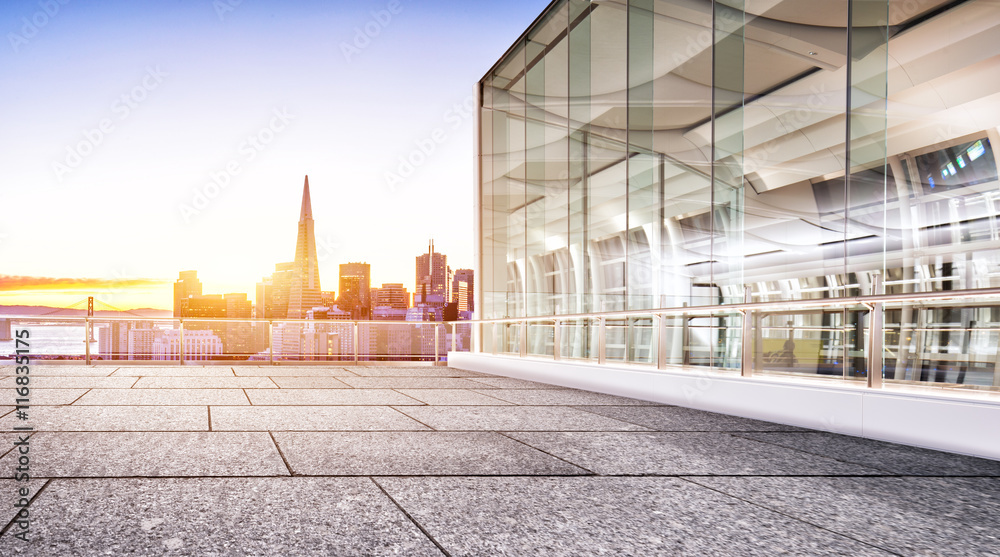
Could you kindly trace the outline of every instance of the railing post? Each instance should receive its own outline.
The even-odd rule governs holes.
[[[359,340],[358,336],[359,330],[359,324],[357,321],[353,321],[352,347],[353,345],[353,357],[355,365],[358,365],[359,361]]]
[[[491,351],[493,355],[496,355],[498,350],[498,344],[499,344],[497,340],[498,332],[500,329],[501,324],[498,322],[493,322],[491,328]]]
[[[883,345],[883,305],[880,301],[869,305],[869,322],[867,355],[867,387],[875,389],[883,388],[883,361],[882,357]],[[874,275],[871,295],[878,295],[882,293],[882,275]]]
[[[268,343],[269,361],[269,365],[275,365],[274,356],[273,333],[273,324],[272,320],[267,322],[268,332]]]
[[[527,352],[527,321],[523,320],[519,322],[519,355],[522,359],[526,356]]]
[[[85,319],[85,361],[86,365],[91,365],[90,340],[92,337],[92,325],[88,316]]]
[[[440,327],[435,322],[434,327],[434,363],[436,364],[440,361],[439,346],[439,337]]]
[[[603,315],[598,318],[598,364],[603,365],[606,361],[606,319]]]
[[[741,376],[750,378],[753,374],[753,333],[752,322],[754,311],[745,309],[740,312],[742,316],[741,345]],[[744,303],[750,304],[752,299],[751,289],[749,286],[745,286]]]
[[[558,318],[554,322],[553,347],[553,360],[557,361],[561,359],[561,322]]]
[[[451,322],[452,330],[452,335],[451,352],[458,352],[457,345],[457,339],[458,335],[457,326],[457,322]]]
[[[656,314],[657,324],[657,369],[661,370],[666,369],[667,363],[667,329],[666,324],[667,320],[667,316],[663,314]]]
[[[184,340],[184,326],[183,319],[179,319],[179,338],[178,348],[179,358],[179,365],[185,365]]]

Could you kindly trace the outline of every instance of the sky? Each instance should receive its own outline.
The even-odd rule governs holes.
[[[371,263],[373,286],[398,281],[413,289],[415,257],[426,252],[429,238],[453,268],[473,268],[473,87],[548,4],[548,0],[508,0],[501,2],[386,0],[324,1],[298,0],[6,0],[0,4],[0,118],[0,305],[28,304],[66,306],[92,295],[115,308],[172,308],[172,283],[182,270],[197,270],[206,293],[254,292],[254,285],[278,263],[293,260],[304,176],[309,178],[323,290],[337,290],[338,264],[359,261]]]

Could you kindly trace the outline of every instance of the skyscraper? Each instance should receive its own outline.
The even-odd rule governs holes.
[[[174,304],[173,313],[174,317],[181,317],[182,309],[182,300],[195,296],[200,296],[202,293],[202,284],[197,275],[197,271],[191,270],[180,272],[179,278],[174,284]]]
[[[348,263],[340,265],[340,274],[338,307],[342,310],[351,312],[352,317],[356,319],[370,319],[370,265],[366,263]]]
[[[425,304],[433,303],[441,306],[450,301],[451,293],[451,271],[447,264],[447,256],[443,254],[434,252],[434,241],[430,240],[428,253],[416,257],[416,268],[414,302]]]
[[[471,269],[457,269],[454,273],[452,283],[451,303],[457,305],[458,312],[474,310],[473,296],[474,288],[474,271]],[[464,289],[467,293],[463,301],[461,292]]]
[[[315,237],[308,177],[306,175],[304,184],[294,263],[294,269],[288,302],[287,317],[291,319],[302,319],[306,317],[306,312],[315,307],[320,306],[322,302]]]

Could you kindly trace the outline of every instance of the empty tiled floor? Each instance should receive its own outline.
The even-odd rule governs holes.
[[[37,366],[28,421],[18,419],[12,379],[0,380],[0,526],[0,555],[533,555],[1000,555],[1000,463],[442,367],[211,366],[161,367]],[[12,427],[30,424],[30,484],[12,480],[20,457]],[[21,486],[27,489],[31,522],[27,544],[13,536],[22,529],[13,519]],[[0,378],[13,375],[0,366]]]

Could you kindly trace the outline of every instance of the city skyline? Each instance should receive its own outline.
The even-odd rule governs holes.
[[[340,262],[370,261],[373,283],[402,283],[413,292],[411,259],[432,236],[458,267],[472,268],[472,91],[483,70],[480,62],[509,47],[512,36],[531,21],[546,2],[525,0],[501,5],[471,5],[455,2],[313,2],[173,3],[169,6],[112,2],[96,6],[57,2],[56,13],[46,14],[38,2],[9,2],[0,7],[0,26],[9,40],[0,53],[6,71],[0,80],[9,133],[0,136],[0,204],[9,209],[0,223],[0,305],[66,306],[90,295],[122,309],[172,307],[171,285],[179,269],[198,269],[207,292],[253,292],[256,280],[272,271],[273,261],[291,261],[289,229],[299,201],[284,197],[306,173],[310,175],[320,273],[333,277]]]

